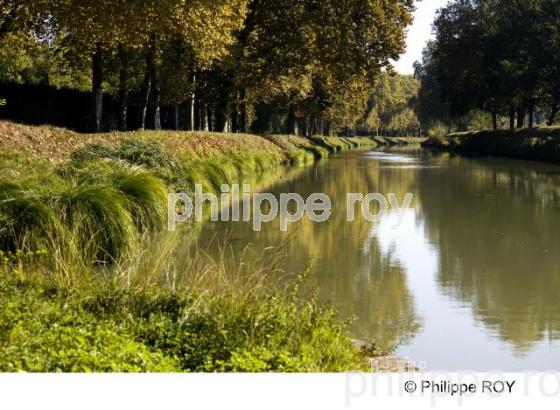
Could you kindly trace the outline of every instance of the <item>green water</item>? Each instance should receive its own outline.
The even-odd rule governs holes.
[[[304,218],[281,233],[276,222],[265,224],[261,232],[254,232],[250,222],[209,222],[204,228],[198,244],[212,253],[217,251],[209,242],[212,237],[240,251],[249,243],[259,252],[269,247],[283,246],[287,255],[281,266],[286,272],[299,272],[310,266],[309,286],[320,289],[321,301],[335,305],[343,316],[356,318],[351,327],[354,337],[397,344],[396,355],[424,363],[431,370],[499,370],[510,371],[560,369],[560,167],[538,163],[501,159],[472,159],[431,154],[417,149],[385,152],[352,151],[339,154],[317,166],[280,179],[265,191],[278,195],[283,192],[294,192],[306,197],[315,192],[324,192],[332,199],[333,215],[321,225]],[[397,228],[398,214],[389,212],[377,222],[369,222],[359,216],[353,223],[346,220],[346,194],[395,193],[399,199],[409,192],[414,194],[414,199]]]

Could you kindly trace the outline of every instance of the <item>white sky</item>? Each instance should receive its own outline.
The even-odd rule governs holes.
[[[432,23],[434,19],[436,10],[447,4],[448,0],[422,0],[416,2],[417,9],[415,13],[415,17],[413,25],[409,29],[407,40],[407,48],[406,52],[394,65],[397,71],[402,74],[411,74],[414,72],[413,67],[414,62],[421,59],[423,49],[428,40],[432,38]]]

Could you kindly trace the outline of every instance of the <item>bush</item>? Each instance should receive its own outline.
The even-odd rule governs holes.
[[[9,372],[19,371],[38,372],[170,372],[178,370],[175,361],[149,349],[136,341],[127,333],[125,328],[109,321],[99,321],[94,316],[73,307],[65,306],[63,298],[52,297],[51,292],[27,286],[9,287],[4,283],[1,289],[3,302],[0,306],[0,371]]]
[[[328,308],[319,307],[314,299],[303,302],[284,296],[278,295],[271,297],[251,297],[245,300],[229,297],[209,298],[195,306],[184,305],[184,316],[176,320],[172,316],[159,313],[151,315],[147,321],[138,322],[136,330],[137,338],[150,348],[159,350],[176,358],[183,371],[297,372],[333,372],[364,368],[365,361],[353,347],[344,325],[336,319],[334,311]]]
[[[3,302],[0,306],[0,371],[80,372],[89,371],[105,372],[196,371],[200,372],[227,371],[260,372],[331,372],[363,369],[367,362],[352,345],[343,324],[336,319],[334,311],[318,306],[314,299],[299,303],[295,292],[288,294],[271,289],[268,296],[256,293],[248,297],[231,294],[196,296],[188,293],[151,287],[135,289],[119,287],[97,279],[89,284],[82,281],[79,286],[58,285],[49,278],[28,276],[16,279],[0,266],[0,296]]]
[[[171,154],[165,151],[163,145],[156,141],[148,141],[140,139],[129,139],[123,141],[115,147],[107,144],[90,144],[72,153],[72,159],[74,164],[86,161],[90,162],[103,160],[126,164],[130,167],[142,167],[153,172],[158,177],[171,186],[183,190],[187,182],[185,173],[186,169],[181,166],[181,161],[177,155]],[[119,167],[113,163],[112,167]]]
[[[445,137],[448,133],[448,128],[444,125],[445,124],[437,123],[428,130],[428,137],[441,139]]]

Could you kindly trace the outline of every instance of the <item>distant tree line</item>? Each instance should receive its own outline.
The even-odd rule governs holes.
[[[369,131],[373,130],[374,134],[380,136],[419,136],[420,132],[420,125],[415,111],[416,99],[419,87],[419,81],[412,76],[408,75],[390,75],[387,73],[383,73],[379,81],[372,90],[367,106],[362,127]]]
[[[438,12],[434,25],[435,40],[424,50],[423,59],[416,64],[416,76],[421,83],[416,106],[417,114],[424,128],[429,128],[438,122],[465,129],[473,112],[486,112],[493,128],[505,127],[514,128],[533,127],[536,123],[537,114],[547,125],[553,125],[557,120],[560,107],[560,0],[454,0]]]
[[[251,126],[261,131],[278,131],[305,134],[329,134],[345,128],[351,130],[364,123],[365,113],[370,110],[372,89],[404,50],[406,27],[412,22],[413,0],[25,0],[3,0],[0,7],[0,81],[27,84],[41,84],[90,92],[88,127],[92,133],[114,127],[121,129],[162,129],[162,111],[167,119],[163,125],[177,129],[246,132]],[[109,116],[104,101],[108,93],[114,102]],[[108,123],[104,118],[113,118],[115,123]]]

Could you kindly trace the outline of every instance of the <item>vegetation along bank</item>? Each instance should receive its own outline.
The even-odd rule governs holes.
[[[482,156],[495,156],[560,163],[560,127],[541,127],[529,129],[484,131],[457,133],[450,134],[444,138],[431,138],[424,143],[424,147],[434,148],[465,155]]]
[[[338,150],[376,143],[367,138],[305,138],[293,136],[262,136],[158,131],[85,135],[53,127],[31,127],[0,121],[0,298],[0,371],[340,371],[365,367],[364,353],[356,350],[343,324],[331,308],[319,306],[314,297],[301,299],[304,276],[287,278],[275,268],[282,254],[273,250],[248,262],[243,255],[237,257],[234,268],[225,268],[222,260],[214,260],[185,244],[186,233],[197,229],[192,225],[174,233],[162,231],[167,211],[166,194],[173,190],[191,190],[194,183],[203,183],[208,190],[218,190],[221,184],[262,180],[278,166],[308,164]]]

